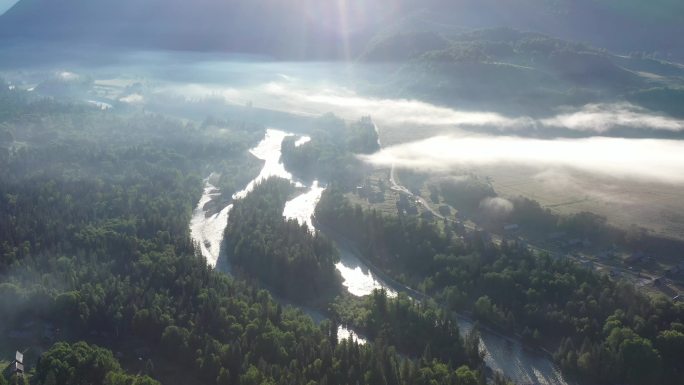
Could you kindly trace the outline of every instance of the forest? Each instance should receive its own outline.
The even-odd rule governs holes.
[[[457,323],[450,313],[431,302],[419,302],[411,299],[405,293],[401,293],[395,298],[390,298],[384,290],[376,289],[371,295],[358,299],[347,296],[338,298],[333,305],[333,315],[332,319],[353,327],[372,340],[380,340],[394,346],[401,352],[415,356],[434,357],[444,361],[450,361],[475,367],[482,367],[483,357],[479,345],[479,336],[476,330],[462,338]]]
[[[235,202],[224,237],[224,247],[227,255],[232,264],[241,268],[264,283],[280,296],[297,301],[310,301],[321,297],[323,293],[338,291],[341,283],[334,266],[337,261],[337,252],[331,241],[318,232],[312,234],[306,225],[301,225],[295,220],[285,220],[282,214],[287,200],[294,192],[295,186],[285,179],[271,178],[257,185],[254,190],[243,199]]]
[[[649,298],[626,282],[610,280],[607,275],[600,275],[565,259],[556,259],[544,254],[538,255],[514,241],[503,241],[499,246],[477,232],[466,233],[446,221],[443,226],[414,217],[389,215],[351,205],[339,190],[329,190],[323,196],[316,211],[316,219],[358,244],[367,259],[398,280],[433,297],[448,309],[468,314],[493,329],[516,334],[533,346],[555,351],[554,357],[565,372],[582,380],[601,383],[654,384],[681,384],[684,367],[684,306],[665,297]]]
[[[190,239],[188,225],[193,207],[201,196],[202,180],[212,171],[223,173],[225,186],[242,184],[254,176],[249,165],[254,163],[247,152],[263,135],[264,129],[239,122],[209,120],[203,123],[184,122],[152,114],[119,114],[84,105],[34,99],[0,84],[0,96],[14,106],[2,115],[4,157],[0,159],[0,352],[8,357],[16,349],[26,352],[27,376],[0,377],[0,383],[45,385],[84,383],[151,385],[157,383],[212,384],[435,384],[473,385],[482,383],[481,368],[460,365],[429,355],[422,357],[401,354],[387,341],[361,345],[350,340],[337,341],[337,330],[329,320],[318,324],[298,310],[275,301],[267,291],[250,281],[234,278],[210,268]],[[322,269],[328,269],[334,258],[328,242],[308,233],[307,229],[274,216],[292,187],[275,179],[259,186],[257,195],[234,204],[244,219],[262,227],[264,238],[289,233],[292,238],[281,245],[292,247],[293,257],[310,258],[318,255]],[[307,272],[291,272],[299,278]],[[321,254],[311,254],[318,247]]]
[[[316,120],[310,134],[311,140],[301,146],[295,147],[295,137],[286,138],[282,147],[282,160],[285,166],[298,177],[305,180],[319,179],[326,182],[333,182],[345,188],[351,189],[363,180],[365,166],[354,154],[367,154],[376,151],[379,147],[377,134],[373,123],[369,116],[354,122],[348,123],[332,114],[325,114]]]

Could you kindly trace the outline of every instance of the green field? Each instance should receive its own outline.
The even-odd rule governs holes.
[[[475,170],[478,174],[489,177],[496,192],[503,197],[525,196],[536,200],[549,209],[560,214],[567,214],[585,211],[592,212],[606,217],[609,223],[623,229],[628,229],[633,226],[642,227],[655,234],[667,238],[684,239],[684,202],[681,198],[684,194],[684,189],[680,186],[661,184],[650,182],[637,182],[565,171],[539,170],[505,167],[491,167]]]

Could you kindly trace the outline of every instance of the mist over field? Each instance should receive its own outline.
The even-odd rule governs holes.
[[[549,168],[570,168],[587,172],[599,173],[606,177],[639,180],[647,180],[677,184],[684,184],[684,142],[673,140],[645,139],[631,139],[596,137],[577,139],[564,139],[544,140],[502,136],[478,136],[454,137],[442,136],[386,148],[375,154],[362,158],[370,163],[387,166],[395,165],[429,172],[444,173],[454,169],[478,166],[507,165],[517,165],[536,168],[543,170]]]

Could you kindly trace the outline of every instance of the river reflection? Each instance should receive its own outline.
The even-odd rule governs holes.
[[[228,221],[229,214],[233,206],[232,203],[225,206],[218,212],[214,213],[208,211],[207,204],[220,195],[220,191],[211,183],[213,173],[205,182],[204,192],[193,213],[190,226],[191,234],[194,241],[199,244],[202,254],[207,260],[208,264],[215,268],[221,254],[221,246],[224,231]],[[279,130],[267,129],[263,140],[250,151],[257,159],[263,160],[264,164],[258,176],[249,182],[244,189],[233,194],[232,199],[240,199],[246,197],[248,193],[252,191],[257,184],[271,176],[275,176],[292,180],[292,175],[286,171],[284,165],[280,162],[281,152],[281,143],[285,137],[291,135]]]
[[[315,231],[312,219],[315,209],[322,195],[326,188],[320,186],[318,181],[315,180],[308,191],[287,202],[283,212],[283,216],[288,219],[293,219],[302,224],[306,224],[311,232]]]
[[[343,285],[349,293],[355,296],[363,296],[371,294],[373,290],[387,287],[362,262],[342,243],[337,243],[337,247],[340,255],[340,260],[335,266],[340,273],[343,279]],[[326,188],[319,186],[318,181],[314,181],[309,191],[302,194],[287,202],[283,214],[288,219],[295,219],[301,224],[306,224],[312,233],[315,229],[313,221],[313,217],[317,204]],[[396,296],[396,291],[387,288],[388,295],[392,297]]]
[[[481,333],[481,345],[486,353],[485,362],[492,370],[500,371],[518,384],[551,385],[568,385],[557,368],[547,357],[536,352],[525,349],[520,343],[483,329]],[[206,211],[207,203],[219,195],[220,191],[210,183],[211,177],[205,181],[204,192],[193,214],[190,227],[193,240],[199,244],[201,251],[211,266],[215,266],[221,254],[221,244],[232,204],[228,204],[215,214]],[[343,242],[337,242],[341,260],[335,266],[342,276],[344,285],[350,294],[357,296],[369,295],[374,289],[384,288],[390,296],[396,296],[396,291],[372,273],[370,268],[357,257],[352,247]],[[265,162],[260,174],[242,190],[233,195],[234,199],[243,198],[254,189],[255,185],[271,176],[277,176],[293,181],[292,174],[288,172],[280,161],[282,140],[286,137],[293,135],[276,129],[268,129],[263,140],[249,152]],[[312,218],[317,204],[325,188],[315,181],[309,188],[299,183],[298,187],[307,189],[304,192],[286,203],[283,216],[307,224],[311,230],[315,230]],[[338,339],[351,337],[362,343],[367,343],[364,339],[345,327],[339,326],[338,331]],[[458,323],[462,334],[472,329],[473,325],[469,320],[461,318]],[[310,309],[303,309],[309,315],[319,323],[324,317],[321,313]],[[305,137],[301,137],[297,142],[305,141]]]
[[[520,385],[568,385],[559,370],[549,359],[540,353],[526,349],[518,341],[504,337],[488,331],[481,331],[481,348],[485,353],[485,362],[487,366],[496,371],[500,371]],[[462,334],[469,332],[474,326],[470,320],[459,317],[458,324]]]
[[[227,205],[218,212],[213,214],[207,211],[206,207],[211,200],[220,196],[219,190],[209,182],[213,175],[205,180],[205,185],[203,194],[193,212],[190,224],[190,230],[192,238],[199,246],[202,254],[207,260],[208,265],[215,267],[221,252],[221,244],[229,213],[233,205]]]

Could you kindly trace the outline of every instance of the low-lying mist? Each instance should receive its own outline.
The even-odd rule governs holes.
[[[296,116],[316,116],[331,112],[345,119],[355,120],[362,116],[371,116],[378,126],[382,137],[392,135],[392,130],[401,127],[406,134],[383,143],[406,143],[387,148],[365,159],[370,163],[390,166],[394,164],[422,170],[446,172],[454,168],[483,165],[519,165],[545,169],[566,168],[619,178],[656,181],[679,184],[684,182],[684,142],[654,138],[662,134],[684,132],[684,120],[680,120],[621,101],[595,103],[579,107],[562,107],[549,111],[547,117],[513,116],[490,110],[461,110],[437,105],[414,99],[392,99],[358,92],[359,78],[367,79],[382,69],[333,63],[282,63],[204,54],[139,52],[122,55],[117,63],[90,67],[62,65],[58,68],[45,67],[29,70],[5,71],[2,75],[12,82],[12,87],[57,93],[64,88],[69,97],[118,109],[143,109],[149,112],[182,113],[201,104],[190,118],[202,118],[212,114],[229,116],[230,106],[251,106],[279,111]],[[635,139],[620,138],[620,128],[626,128],[646,138]],[[555,135],[564,129],[572,135]],[[595,136],[612,134],[613,138]],[[549,139],[525,138],[531,136]],[[557,136],[575,137],[565,139]]]
[[[74,65],[69,63],[37,66],[32,59],[33,67],[11,69],[1,65],[0,76],[25,89],[33,88],[48,79],[53,92],[57,86],[68,88],[72,97],[79,91],[84,100],[102,99],[105,103],[152,108],[157,103],[176,104],[198,103],[209,100],[213,103],[212,113],[221,114],[221,104],[242,106],[247,105],[301,115],[319,115],[330,111],[344,118],[354,120],[369,114],[380,127],[406,125],[436,128],[442,131],[460,128],[470,130],[526,136],[585,136],[610,134],[620,137],[623,129],[641,136],[671,136],[684,130],[684,121],[619,100],[597,102],[577,107],[559,107],[550,110],[543,116],[532,117],[522,113],[503,113],[486,107],[463,109],[441,106],[410,98],[397,99],[382,97],[380,92],[371,95],[358,90],[379,90],[377,84],[367,87],[371,82],[386,78],[387,68],[376,65],[313,62],[301,63],[268,61],[255,57],[165,52],[129,52],[118,54],[113,64]]]
[[[460,168],[497,165],[509,166],[516,165],[542,169],[555,168],[567,168],[617,178],[654,181],[676,184],[684,184],[684,142],[675,140],[649,139],[635,139],[596,137],[577,139],[554,139],[550,140],[503,136],[439,136],[424,140],[388,147],[372,155],[361,157],[366,161],[375,165],[388,166],[393,165],[428,172],[447,173]]]
[[[563,108],[557,112],[551,111],[547,118],[535,118],[528,116],[508,116],[495,111],[460,110],[436,105],[413,99],[389,99],[363,95],[349,88],[335,84],[327,80],[305,80],[283,74],[278,75],[280,79],[247,87],[224,87],[206,84],[175,84],[163,89],[165,93],[175,93],[196,100],[209,97],[223,98],[227,103],[240,104],[252,102],[259,106],[301,114],[317,114],[332,112],[348,119],[354,119],[367,114],[382,126],[412,125],[445,128],[487,129],[506,133],[523,134],[527,132],[542,133],[546,130],[561,129],[573,131],[582,135],[603,134],[618,128],[637,129],[645,132],[653,131],[681,132],[684,128],[684,121],[656,113],[625,102],[589,104],[579,108]]]

